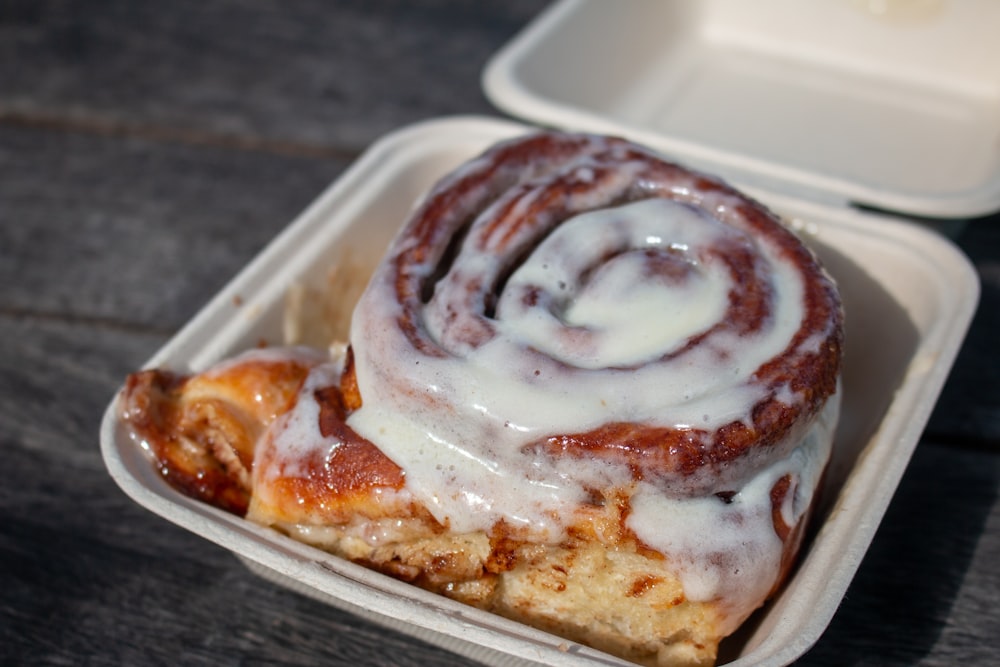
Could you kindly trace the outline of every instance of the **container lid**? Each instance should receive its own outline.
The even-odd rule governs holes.
[[[497,108],[538,124],[578,130],[621,134],[642,142],[692,166],[717,173],[734,182],[821,201],[868,206],[920,217],[972,217],[1000,210],[1000,8],[993,0],[831,0],[805,3],[794,0],[645,0],[619,4],[592,0],[562,0],[548,9],[492,58],[483,75],[484,92]]]

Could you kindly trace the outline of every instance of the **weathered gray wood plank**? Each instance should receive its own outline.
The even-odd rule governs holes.
[[[181,325],[303,209],[344,169],[346,159],[291,156],[127,138],[123,139],[62,131],[0,125],[0,267],[0,311],[107,321],[171,332]]]
[[[1000,330],[1000,214],[969,223],[956,239],[957,244],[969,257],[975,266],[981,282],[981,295],[977,313],[927,428],[927,433],[938,439],[948,438],[953,444],[984,448],[1000,454],[1000,370],[1000,347],[997,343]]]
[[[479,76],[487,58],[547,3],[542,0],[472,3],[443,0],[413,3],[390,0],[359,0],[246,3],[230,0],[142,3],[115,1],[88,4],[48,1],[5,3],[0,7],[0,91],[0,117],[32,124],[57,119],[105,131],[149,131],[150,126],[177,139],[199,140],[207,136],[290,151],[358,150],[389,130],[416,120],[448,113],[487,113],[492,111],[480,92]]]

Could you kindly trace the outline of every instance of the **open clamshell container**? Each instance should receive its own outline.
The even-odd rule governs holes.
[[[638,102],[664,100],[684,68],[671,66],[670,57],[689,62],[708,45],[693,43],[704,20],[731,12],[731,31],[747,11],[741,3],[569,3],[558,4],[494,59],[486,74],[486,87],[498,104],[543,124],[627,134],[689,164],[721,174],[783,215],[817,252],[840,286],[847,315],[847,342],[843,384],[844,403],[823,500],[796,570],[779,594],[722,646],[719,663],[734,665],[781,665],[799,658],[822,634],[846,591],[911,456],[964,337],[978,299],[978,280],[967,259],[936,231],[847,206],[852,199],[885,208],[920,199],[923,187],[898,188],[889,202],[860,195],[885,191],[885,183],[863,186],[830,171],[824,175],[741,155],[734,148],[704,145],[660,133],[655,114],[644,115]],[[532,129],[519,123],[480,118],[440,119],[398,130],[377,142],[146,364],[195,371],[263,341],[282,343],[289,295],[325,293],[347,314],[389,241],[416,202],[438,178],[493,143]],[[143,449],[126,435],[113,400],[102,421],[101,443],[104,460],[115,481],[140,505],[232,551],[258,574],[341,608],[487,664],[626,665],[622,660],[433,594],[343,560],[179,494],[158,475]],[[614,47],[651,47],[639,66],[609,72],[593,81],[615,85],[607,90],[591,89],[576,57],[593,39],[618,40]],[[994,206],[996,173],[975,185],[970,171],[961,179],[969,196],[954,212],[955,216]],[[656,94],[643,95],[658,71],[664,77]],[[636,33],[652,31],[661,37],[643,42]],[[820,186],[837,181],[841,189]]]

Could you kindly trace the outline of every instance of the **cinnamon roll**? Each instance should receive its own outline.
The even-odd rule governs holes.
[[[843,315],[836,286],[806,246],[770,211],[717,179],[694,173],[626,140],[611,137],[545,132],[500,143],[447,176],[429,192],[396,237],[353,312],[349,340],[328,357],[282,350],[254,351],[204,373],[181,379],[164,371],[146,371],[131,378],[123,394],[124,420],[153,454],[167,479],[183,491],[335,553],[456,599],[644,664],[712,664],[718,645],[777,589],[793,563],[828,460],[837,415]],[[258,401],[261,377],[272,398]]]

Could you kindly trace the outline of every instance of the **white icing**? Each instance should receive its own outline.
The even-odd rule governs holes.
[[[831,398],[799,446],[788,456],[762,470],[737,491],[728,504],[716,496],[685,498],[669,498],[650,486],[642,484],[631,499],[631,513],[626,523],[644,543],[668,555],[680,579],[687,597],[696,601],[706,601],[725,596],[736,599],[759,600],[767,593],[779,573],[783,544],[774,530],[770,492],[778,480],[789,474],[791,483],[781,507],[782,520],[792,527],[803,517],[819,485],[830,451],[840,403],[839,394]]]
[[[768,387],[755,380],[758,369],[788,349],[804,318],[802,277],[780,247],[730,225],[744,201],[723,191],[705,194],[692,181],[670,184],[673,201],[658,197],[611,208],[599,207],[636,191],[662,192],[666,186],[645,178],[639,161],[610,170],[586,159],[575,163],[562,178],[589,185],[563,202],[570,215],[550,232],[546,225],[492,225],[495,215],[528,216],[546,190],[515,187],[492,200],[481,191],[461,192],[434,231],[424,262],[406,266],[407,276],[435,276],[448,239],[466,220],[465,208],[482,208],[444,275],[437,279],[427,302],[413,319],[417,332],[399,326],[412,315],[397,299],[398,276],[393,259],[417,247],[415,237],[400,236],[364,293],[352,319],[351,340],[363,406],[349,417],[348,425],[376,446],[405,471],[407,491],[454,531],[488,531],[499,520],[523,527],[540,540],[559,540],[591,488],[632,488],[636,481],[627,467],[581,456],[551,457],[530,446],[552,435],[583,433],[614,422],[709,432],[736,421],[750,425],[750,408],[771,397],[791,405],[804,398],[788,386]],[[770,490],[780,477],[792,475],[794,490],[779,510],[790,526],[804,513],[827,459],[838,402],[832,399],[803,441],[778,443],[776,448],[793,452],[779,462],[747,461],[680,478],[637,483],[628,527],[674,562],[689,599],[706,600],[725,594],[751,601],[775,580],[782,546],[772,526]],[[284,465],[338,445],[318,433],[318,407],[309,394],[321,383],[329,384],[337,367],[320,365],[310,375],[297,406],[271,433]],[[715,254],[718,246],[749,249],[756,258],[752,279],[762,281],[767,315],[754,332],[737,331],[726,321],[733,301],[740,298],[741,279]],[[476,161],[459,168],[450,182],[475,178],[484,165]],[[812,336],[799,346],[800,353],[814,352],[824,338]],[[496,284],[504,286],[494,305],[486,302]],[[714,491],[734,491],[731,503],[725,504]],[[426,344],[423,352],[414,349],[414,335]],[[516,268],[505,265],[512,253],[519,258]]]
[[[341,444],[336,438],[323,436],[320,430],[320,405],[314,396],[315,390],[339,385],[343,369],[343,349],[331,348],[331,355],[329,359],[312,367],[299,391],[292,409],[278,417],[268,428],[262,437],[271,444],[269,448],[275,455],[269,466],[254,466],[255,477],[268,482],[280,477],[309,477],[308,463],[317,456],[324,457]]]
[[[499,299],[493,337],[481,346],[455,345],[449,356],[413,356],[408,338],[395,325],[402,313],[393,296],[392,272],[378,272],[354,314],[353,329],[357,376],[365,405],[348,419],[352,428],[369,439],[406,471],[408,486],[438,518],[462,530],[481,529],[502,518],[534,527],[541,534],[560,534],[556,517],[583,498],[582,486],[572,480],[592,476],[593,463],[579,458],[561,475],[550,460],[525,458],[522,448],[551,434],[584,432],[610,422],[633,422],[673,428],[714,429],[734,421],[748,421],[749,407],[766,398],[768,389],[750,381],[759,366],[783,352],[800,326],[803,315],[801,277],[766,242],[752,240],[684,205],[660,199],[585,213],[562,224],[520,267]],[[653,237],[655,247],[679,254],[685,273],[676,297],[667,283],[634,290],[616,275],[597,279],[599,295],[579,294],[584,317],[607,322],[601,306],[624,312],[625,322],[594,333],[569,326],[546,308],[520,308],[522,287],[534,284],[550,289],[577,278],[573,273],[608,246],[648,248]],[[719,329],[702,343],[672,357],[690,336],[706,331],[723,314],[733,278],[700,252],[723,238],[733,243],[755,243],[767,266],[773,303],[764,329],[753,335]],[[447,277],[438,284],[434,299],[449,299],[449,289],[458,289],[469,272],[496,272],[497,253],[463,249]],[[447,338],[445,318],[428,317],[427,326],[434,340]],[[462,494],[440,495],[440,488],[463,488]],[[677,303],[701,300],[699,308],[683,309]],[[609,269],[611,273],[636,271],[627,259],[625,268]],[[457,460],[468,462],[451,472],[447,466]],[[645,341],[640,351],[630,345],[637,340]],[[540,350],[539,354],[524,353],[527,346]],[[712,207],[725,211],[724,199]],[[616,339],[624,329],[625,344]],[[585,256],[561,259],[578,252]],[[647,310],[652,300],[660,307]]]
[[[673,352],[690,337],[707,330],[721,318],[728,305],[729,284],[721,265],[706,262],[708,248],[733,232],[694,209],[658,197],[615,209],[584,213],[564,223],[548,237],[513,274],[497,307],[497,318],[503,335],[576,367],[591,368],[635,365]],[[646,251],[662,254],[678,274],[673,280],[648,275]],[[554,297],[549,308],[528,307],[517,296],[533,285]],[[600,256],[608,247],[622,252],[599,265]],[[599,266],[582,285],[578,277],[594,264]]]

